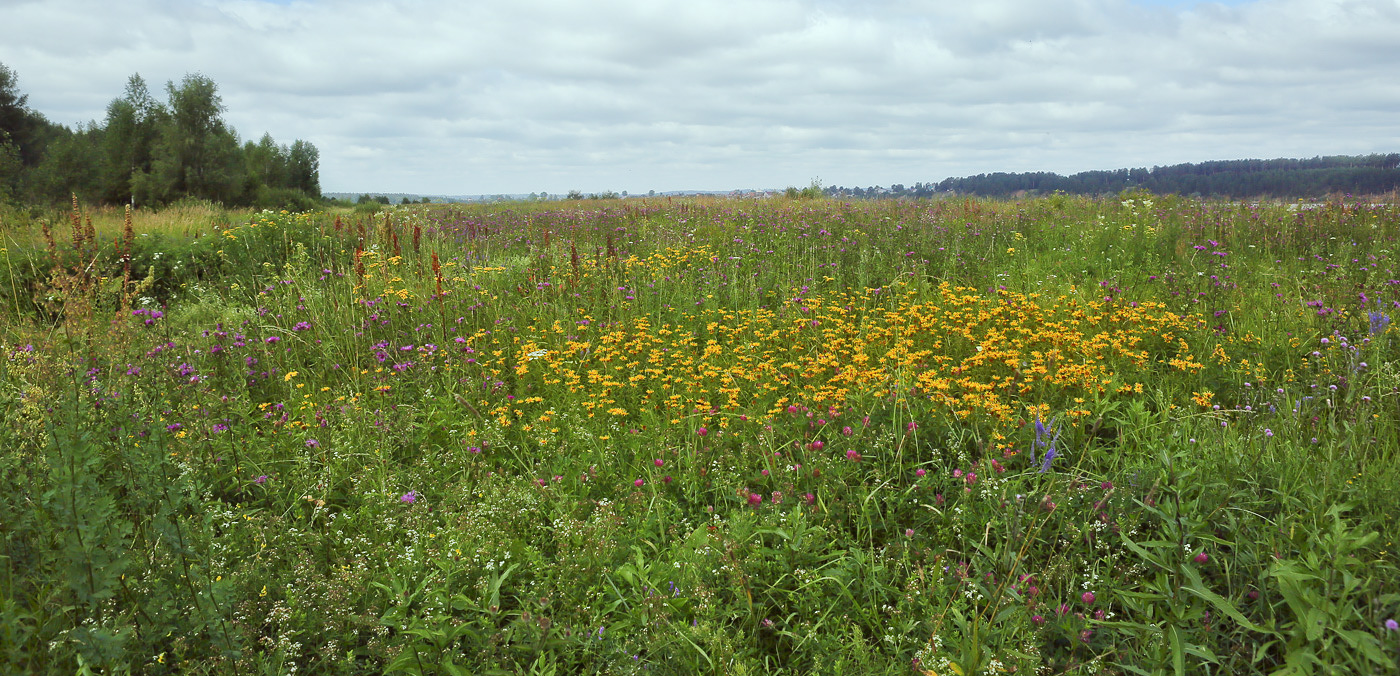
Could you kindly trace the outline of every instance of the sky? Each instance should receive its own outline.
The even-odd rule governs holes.
[[[0,0],[0,62],[14,70],[31,107],[59,124],[101,123],[107,105],[136,73],[163,99],[165,83],[199,72],[218,84],[227,120],[246,141],[269,133],[282,144],[301,138],[319,147],[322,190],[446,195],[756,189],[809,185],[886,186],[1000,171],[1084,171],[1231,159],[1400,152],[1400,0],[1255,0],[1224,2],[1150,0],[324,0]]]

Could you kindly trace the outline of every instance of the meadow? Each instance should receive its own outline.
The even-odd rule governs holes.
[[[1113,198],[1050,197],[1014,200],[646,199],[403,207],[306,213],[230,211],[200,202],[135,214],[74,204],[70,213],[3,212],[0,283],[0,669],[7,673],[156,674],[1344,674],[1395,673],[1400,652],[1399,520],[1400,474],[1400,206],[1341,197],[1319,204],[1226,203],[1128,192]]]

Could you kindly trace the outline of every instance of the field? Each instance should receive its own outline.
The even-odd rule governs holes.
[[[132,216],[75,204],[72,214],[3,213],[0,358],[0,669],[8,673],[275,674],[625,674],[1108,674],[1395,673],[1400,652],[1400,575],[1396,565],[1400,496],[1400,208],[1341,198],[1322,204],[1237,204],[1128,193],[1108,200],[1057,196],[1015,201],[625,200],[416,207],[303,214],[228,211],[198,202]]]

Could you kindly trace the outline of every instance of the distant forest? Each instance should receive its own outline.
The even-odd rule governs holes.
[[[104,119],[70,127],[52,122],[26,104],[28,97],[19,91],[17,73],[0,63],[0,204],[52,205],[67,202],[73,194],[86,203],[129,204],[150,207],[185,199],[207,200],[227,205],[306,210],[320,203],[319,152],[313,144],[299,140],[284,146],[265,133],[258,142],[241,143],[236,131],[222,120],[225,109],[213,80],[198,74],[186,75],[180,83],[167,82],[165,103],[154,98],[139,75],[131,76],[122,95],[109,102]]]
[[[1181,164],[1162,167],[1092,171],[1065,176],[1048,172],[982,174],[908,186],[900,184],[864,188],[828,187],[821,189],[829,196],[878,198],[885,197],[927,197],[942,193],[998,197],[1059,192],[1089,195],[1116,194],[1128,189],[1144,189],[1154,193],[1239,199],[1269,197],[1276,198],[1320,197],[1330,194],[1378,195],[1400,189],[1400,152],[1381,155],[1315,157],[1311,159],[1236,160]]]

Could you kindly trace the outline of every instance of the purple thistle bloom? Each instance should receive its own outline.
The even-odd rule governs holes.
[[[319,441],[313,438],[305,440],[305,446],[309,448],[317,448],[320,446]]]

